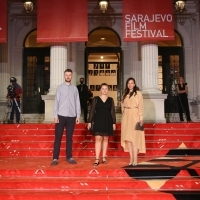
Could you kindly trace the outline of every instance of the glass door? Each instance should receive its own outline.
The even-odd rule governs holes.
[[[162,93],[168,94],[167,98],[165,102],[165,113],[177,113],[178,111],[177,100],[177,96],[176,85],[178,82],[179,77],[182,76],[184,77],[184,65],[183,48],[181,47],[159,47],[158,50],[159,53],[158,58],[158,72],[159,70],[158,78],[159,86]]]
[[[26,48],[24,49],[23,62],[23,113],[44,113],[44,102],[41,98],[41,95],[47,94],[50,86],[50,48]]]

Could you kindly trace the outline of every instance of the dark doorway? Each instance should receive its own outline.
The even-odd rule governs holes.
[[[163,85],[162,92],[166,94],[168,94],[167,100],[165,102],[165,113],[176,113],[178,112],[177,99],[176,85],[180,76],[184,76],[184,62],[183,47],[159,47],[158,50],[160,59],[159,64],[159,66],[162,66],[163,81]]]
[[[167,93],[167,95],[170,91],[170,78],[172,74],[174,72],[173,76],[177,81],[179,77],[184,75],[184,65],[183,48],[181,47],[159,47],[158,50],[159,56],[162,56],[162,60],[160,61],[159,66],[161,65],[163,70],[163,93]],[[173,68],[173,72],[172,71]]]
[[[114,100],[116,106],[120,106],[121,98],[123,87],[123,52],[121,48],[121,41],[119,36],[117,32],[110,28],[106,27],[107,28],[103,27],[95,29],[89,33],[88,42],[86,43],[85,56],[85,75],[89,88],[97,88],[101,83],[106,82],[109,86],[109,94]],[[94,95],[99,95],[98,88],[92,91]],[[100,68],[96,68],[97,65]]]
[[[48,90],[50,86],[50,48],[48,47],[46,48],[24,48],[23,57],[23,113],[44,113],[44,102],[41,98],[41,95],[47,94]]]

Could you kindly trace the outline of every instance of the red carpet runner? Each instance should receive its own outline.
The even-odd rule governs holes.
[[[77,199],[116,199],[147,199],[164,199],[168,200],[179,199],[200,199],[200,123],[176,124],[145,124],[145,130],[147,153],[139,155],[139,165],[134,167],[127,166],[129,161],[128,154],[123,152],[120,143],[120,124],[118,124],[115,136],[111,137],[109,142],[108,157],[108,164],[101,164],[97,167],[92,166],[94,159],[94,139],[90,132],[87,131],[84,124],[76,125],[76,129],[74,135],[73,154],[78,164],[73,166],[65,161],[65,133],[63,139],[59,162],[58,166],[51,166],[54,135],[54,124],[40,124],[0,125],[0,173],[1,177],[0,182],[0,199],[11,199],[15,200],[20,199]]]

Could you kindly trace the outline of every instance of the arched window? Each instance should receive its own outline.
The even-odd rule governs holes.
[[[24,42],[24,46],[25,48],[32,47],[39,47],[37,48],[42,47],[50,47],[50,44],[48,43],[37,43],[37,30],[32,30],[34,31],[29,32],[26,37]]]
[[[158,46],[163,47],[170,47],[168,46],[172,47],[176,47],[174,46],[179,47],[183,46],[183,42],[181,37],[179,33],[175,31],[174,33],[175,39],[176,40],[170,41],[160,41],[158,42]]]
[[[50,86],[50,44],[48,43],[37,43],[37,30],[31,30],[33,31],[29,32],[24,40],[23,61],[23,101],[27,103],[23,103],[23,112],[26,113],[44,113],[44,103],[42,99],[41,100],[41,95],[47,94]]]
[[[117,33],[114,31],[108,28],[99,28],[94,30],[89,34],[88,41],[86,44],[87,47],[119,47],[121,46],[121,42],[119,37]]]

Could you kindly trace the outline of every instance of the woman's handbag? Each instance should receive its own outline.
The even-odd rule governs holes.
[[[135,128],[135,130],[138,130],[143,131],[144,129],[144,123],[141,127],[140,122],[137,122]]]

